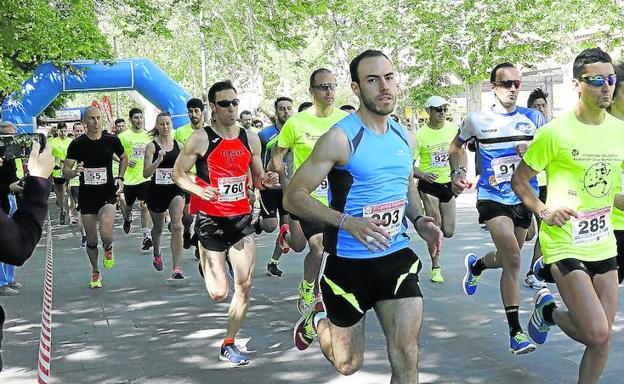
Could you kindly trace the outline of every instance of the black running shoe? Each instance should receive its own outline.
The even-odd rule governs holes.
[[[267,275],[274,277],[281,277],[283,273],[278,267],[278,263],[273,262],[269,262],[267,265]]]
[[[123,230],[125,234],[128,234],[130,232],[131,228],[132,221],[126,220],[124,220],[123,226]]]
[[[153,245],[152,240],[150,237],[146,237],[143,239],[141,251],[149,251],[150,247],[151,249]]]
[[[59,214],[59,217],[60,225],[65,225],[66,223],[66,213],[63,211],[62,210]]]

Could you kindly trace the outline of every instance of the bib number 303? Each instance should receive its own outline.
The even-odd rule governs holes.
[[[363,209],[363,217],[372,219],[383,220],[382,228],[388,232],[391,238],[400,233],[402,223],[405,209],[405,200],[398,200],[396,201],[366,206]]]
[[[232,202],[242,200],[246,198],[246,175],[235,177],[231,177],[219,178],[218,181],[219,194],[218,201],[223,202]]]
[[[599,241],[607,237],[610,231],[610,206],[596,210],[579,212],[578,218],[571,218],[573,245],[585,244]]]

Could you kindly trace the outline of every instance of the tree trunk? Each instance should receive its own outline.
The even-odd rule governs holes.
[[[473,84],[467,84],[466,87],[467,109],[466,111],[468,115],[476,111],[481,110],[481,85],[482,87],[481,81]]]

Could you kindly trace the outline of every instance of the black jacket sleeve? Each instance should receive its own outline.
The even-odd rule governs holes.
[[[11,219],[4,213],[0,211],[0,261],[12,265],[21,266],[32,255],[33,251],[40,239],[42,234],[42,228],[47,212],[47,203],[49,192],[49,180],[30,176],[26,178],[23,194],[23,201]]]

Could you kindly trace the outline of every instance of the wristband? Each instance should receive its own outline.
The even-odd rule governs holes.
[[[423,217],[425,216],[421,215],[417,215],[413,221],[415,227],[416,225],[418,220],[419,220]]]
[[[451,171],[451,177],[460,176],[465,175],[466,173],[465,169],[459,168],[460,169],[455,169]]]
[[[124,182],[124,177],[123,177],[118,176],[114,178],[117,180],[122,180],[120,181]]]
[[[341,230],[344,223],[348,215],[344,213],[342,213],[340,217],[339,226],[338,224],[338,229]]]
[[[538,213],[539,218],[543,220],[551,214],[551,212],[548,208],[546,208],[542,210]]]

